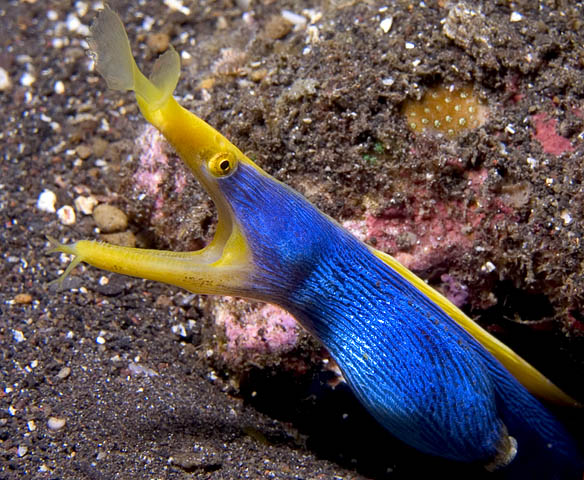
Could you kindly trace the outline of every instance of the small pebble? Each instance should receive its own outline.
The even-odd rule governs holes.
[[[307,22],[307,18],[302,15],[300,15],[288,10],[282,10],[281,12],[281,16],[285,19],[293,24],[297,27],[299,28],[303,28],[306,24]]]
[[[165,295],[159,295],[155,301],[155,305],[158,307],[167,308],[171,306],[172,306],[172,300],[169,296]]]
[[[32,303],[33,298],[31,294],[27,293],[19,293],[21,294],[17,294],[14,298],[14,303],[19,304],[28,304]]]
[[[222,30],[226,30],[228,28],[228,24],[227,21],[224,16],[219,16],[217,19],[216,25],[216,29],[220,31]]]
[[[54,192],[47,189],[42,191],[37,200],[37,208],[43,211],[52,213],[56,212],[55,205],[57,198]]]
[[[56,375],[58,379],[63,380],[67,378],[70,374],[71,372],[71,368],[66,366],[64,367],[62,367],[58,373]]]
[[[87,3],[83,1],[75,1],[75,6],[77,13],[80,17],[84,17],[87,13],[89,7]]]
[[[150,31],[155,22],[155,20],[154,18],[150,16],[146,16],[143,21],[142,23],[142,27],[141,28],[146,31]]]
[[[390,30],[392,26],[393,22],[393,18],[392,17],[388,17],[381,21],[380,26],[384,33],[388,33]]]
[[[79,211],[85,215],[89,215],[92,214],[95,207],[98,203],[97,199],[94,196],[91,195],[87,196],[78,196],[74,201],[75,208]]]
[[[89,27],[86,25],[84,25],[76,15],[72,13],[69,13],[66,20],[66,25],[69,31],[74,32],[82,36],[88,36],[90,33]]]
[[[28,450],[28,447],[24,446],[19,446],[17,450],[17,456],[19,457],[23,457],[27,454]]]
[[[186,338],[188,335],[186,330],[183,324],[181,322],[180,324],[174,325],[171,328],[172,333],[180,337]]]
[[[208,78],[203,78],[199,84],[199,88],[205,90],[209,90],[213,87],[216,82],[215,78],[210,77]]]
[[[29,87],[36,81],[36,77],[35,77],[31,74],[27,72],[26,72],[21,76],[20,81],[21,86]]]
[[[76,152],[79,157],[84,160],[88,158],[92,153],[92,149],[87,145],[84,144],[80,145],[76,148]]]
[[[159,54],[164,52],[168,49],[170,42],[170,38],[167,34],[163,33],[153,33],[148,35],[147,40],[147,44],[150,49],[155,53]]]
[[[573,218],[569,212],[570,211],[564,210],[563,210],[560,215],[564,223],[564,225],[568,225],[572,223],[573,219]]]
[[[250,75],[250,79],[255,82],[259,82],[263,80],[267,75],[268,73],[267,69],[259,69],[259,70],[252,71]]]
[[[173,297],[173,298],[175,305],[183,307],[187,307],[191,306],[197,297],[197,295],[192,293],[187,293],[183,292],[179,294]]]
[[[64,47],[66,45],[66,41],[62,38],[53,38],[51,42],[52,47],[56,49],[60,49]]]
[[[264,33],[267,38],[273,40],[278,40],[284,38],[292,30],[293,24],[288,20],[280,15],[270,17],[264,28]]]
[[[57,210],[57,216],[59,220],[63,225],[67,225],[69,226],[75,224],[76,220],[76,215],[74,209],[70,205],[66,205]]]
[[[0,91],[3,91],[8,90],[11,88],[12,84],[10,77],[8,73],[4,68],[0,67]]]
[[[120,232],[126,230],[128,223],[128,219],[126,214],[118,208],[114,206],[106,204],[100,204],[93,210],[93,217],[97,224],[101,232],[106,233]]]
[[[488,261],[483,265],[481,267],[481,271],[485,273],[490,273],[496,270],[496,267],[492,262]]]
[[[192,56],[189,52],[185,51],[182,51],[181,54],[181,62],[182,66],[187,66],[191,65],[193,61],[193,57]]]
[[[172,10],[176,10],[180,12],[184,15],[186,16],[190,15],[191,11],[188,7],[184,6],[182,0],[163,0],[165,5],[169,7]]]
[[[74,16],[76,15],[70,13],[67,17],[66,22],[67,28],[71,31],[75,31],[80,27],[81,23],[77,16]]]
[[[106,140],[100,137],[95,137],[92,141],[92,143],[91,147],[93,151],[93,154],[97,157],[103,157],[105,154],[109,146],[109,142]]]
[[[66,420],[65,418],[57,417],[50,417],[47,422],[47,425],[50,430],[57,431],[62,429],[66,424]]]
[[[65,86],[63,82],[59,80],[60,81],[56,81],[54,85],[54,89],[55,93],[59,94],[63,94],[65,91]]]
[[[20,343],[26,340],[26,338],[23,333],[22,331],[13,329],[12,331],[13,337],[14,340],[18,343]]]
[[[124,292],[125,288],[124,284],[125,284],[123,277],[119,276],[114,276],[111,280],[104,276],[102,276],[99,281],[99,285],[96,290],[101,294],[105,296],[116,296]],[[101,337],[104,333],[100,333]],[[105,337],[103,340],[105,341]]]

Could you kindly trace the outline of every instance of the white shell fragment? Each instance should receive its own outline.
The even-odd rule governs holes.
[[[59,94],[63,94],[65,91],[65,87],[64,83],[60,80],[57,80],[54,85],[54,89],[55,93]]]
[[[307,23],[307,18],[302,15],[293,12],[289,10],[281,10],[281,16],[286,20],[293,24],[298,28],[304,27]]]
[[[492,262],[488,261],[483,265],[481,267],[481,271],[484,273],[490,273],[496,270],[496,267]]]
[[[14,341],[17,343],[20,343],[26,340],[26,338],[23,333],[23,332],[19,330],[13,329],[12,332]]]
[[[186,7],[181,0],[164,0],[164,4],[172,10],[180,11],[183,15],[188,16],[191,12],[190,8]]]
[[[384,33],[388,33],[391,29],[393,22],[393,17],[388,17],[384,19],[383,19],[380,24],[380,28],[382,29]]]
[[[25,72],[20,78],[20,83],[22,86],[29,87],[36,81],[36,77],[30,73],[29,72]]]
[[[56,431],[62,429],[66,424],[66,420],[65,418],[57,417],[50,417],[47,422],[47,425],[50,430]]]
[[[91,215],[95,207],[98,203],[98,200],[92,195],[87,196],[79,196],[75,198],[74,203],[76,209],[85,215]]]
[[[60,222],[64,225],[71,225],[75,224],[76,220],[76,215],[74,209],[70,205],[66,205],[62,207],[57,211],[57,216]]]
[[[8,73],[4,68],[0,67],[0,91],[9,90],[12,85],[12,83],[10,77]]]
[[[57,198],[55,193],[47,189],[42,191],[37,200],[37,208],[42,211],[53,213],[56,212],[55,205]]]
[[[560,216],[564,223],[564,225],[568,225],[572,223],[573,219],[573,218],[568,210],[563,210],[560,215]]]

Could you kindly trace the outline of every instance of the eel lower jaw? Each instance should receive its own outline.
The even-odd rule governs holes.
[[[100,242],[84,240],[65,245],[49,237],[53,252],[61,252],[74,256],[73,260],[57,281],[59,285],[79,263],[84,262],[99,268],[117,273],[161,282],[178,286],[195,293],[226,295],[242,295],[249,291],[249,278],[253,268],[252,258],[244,235],[234,219],[222,216],[213,241],[206,247],[200,250],[191,252],[175,252],[125,247]]]

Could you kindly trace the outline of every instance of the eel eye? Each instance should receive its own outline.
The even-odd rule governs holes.
[[[226,152],[222,152],[214,155],[209,159],[207,164],[209,172],[216,177],[223,177],[227,176],[232,173],[235,169],[236,165],[236,160],[233,154]]]

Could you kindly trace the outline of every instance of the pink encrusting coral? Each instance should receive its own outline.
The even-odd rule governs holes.
[[[531,116],[534,128],[532,135],[540,144],[544,152],[550,154],[558,156],[566,152],[574,151],[574,147],[570,141],[570,140],[562,136],[557,133],[557,119],[551,117],[547,114],[542,112]]]
[[[174,185],[174,190],[177,194],[183,191],[187,183],[187,179],[180,169],[171,180],[169,177],[169,147],[167,142],[160,132],[154,126],[148,125],[137,139],[139,163],[133,177],[135,188],[150,196],[155,198],[153,217],[163,214],[164,200],[164,196],[161,192],[161,188],[166,182],[173,181]]]
[[[483,170],[467,172],[467,188],[477,195],[477,200],[467,205],[463,199],[433,199],[431,190],[420,186],[412,187],[407,206],[387,209],[379,213],[366,212],[361,220],[344,222],[344,226],[366,242],[374,245],[379,249],[392,255],[409,269],[416,271],[427,271],[440,264],[453,252],[457,255],[472,248],[474,240],[474,230],[479,227],[484,230],[486,226],[482,224],[485,218],[480,188],[486,179],[487,171]],[[501,215],[511,213],[500,204]],[[499,217],[495,216],[491,221],[496,223]]]
[[[270,304],[251,304],[247,301],[230,298],[223,298],[216,301],[213,311],[216,325],[224,332],[226,341],[222,355],[225,362],[234,365],[255,361],[267,355],[287,353],[296,346],[301,330],[294,317],[282,309]]]
[[[139,160],[138,167],[134,175],[135,187],[150,195],[157,195],[159,191],[160,186],[165,179],[165,169],[168,164],[168,158],[166,154],[164,145],[166,141],[160,132],[149,124],[144,130],[137,140]]]
[[[500,195],[493,195],[485,183],[488,175],[487,168],[466,171],[466,192],[460,197],[445,199],[436,195],[429,184],[411,184],[403,189],[409,193],[407,201],[395,208],[387,208],[381,211],[373,206],[366,209],[361,218],[344,221],[343,226],[365,242],[391,255],[408,268],[423,277],[456,264],[466,254],[476,256],[475,248],[483,242],[485,238],[497,235],[497,231],[507,222],[518,222],[518,209],[526,200],[520,185],[507,187]],[[450,274],[442,274],[439,290],[457,306],[462,307],[471,299],[467,286]],[[517,189],[521,199],[511,195]]]

